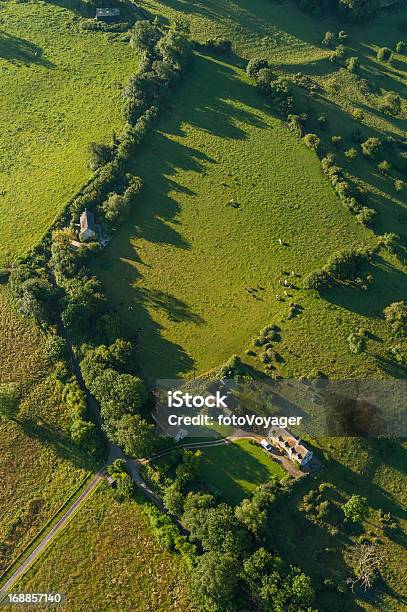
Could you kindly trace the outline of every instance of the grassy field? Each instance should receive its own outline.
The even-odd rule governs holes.
[[[259,445],[250,444],[249,440],[241,440],[229,445],[202,449],[202,456],[200,474],[204,480],[222,492],[222,496],[227,503],[237,505],[245,498],[249,497],[258,485],[265,482],[274,475],[281,479],[287,474],[282,467],[271,459]]]
[[[325,467],[317,474],[304,479],[302,486],[283,509],[276,509],[272,522],[276,546],[285,558],[303,568],[312,577],[317,589],[327,577],[337,583],[343,581],[352,573],[346,560],[348,552],[361,535],[366,541],[375,542],[385,551],[385,559],[381,572],[381,579],[366,596],[357,590],[355,596],[348,590],[343,594],[325,589],[318,595],[318,607],[323,610],[383,610],[394,612],[404,611],[407,600],[407,584],[405,578],[405,543],[407,535],[406,493],[405,484],[406,443],[352,438],[331,438],[318,441],[316,448],[328,453],[329,460],[325,454]],[[299,508],[303,495],[311,489],[315,490],[321,482],[334,483],[323,496],[332,503],[328,520],[311,520]],[[365,496],[368,500],[370,511],[367,519],[362,526],[348,527],[342,523],[343,517],[340,506],[354,493]],[[396,531],[382,530],[379,520],[379,509],[390,513],[397,526]],[[337,532],[332,532],[332,527],[336,528]]]
[[[75,454],[65,432],[66,418],[62,404],[59,388],[49,376],[51,372],[43,352],[43,338],[34,327],[19,317],[11,303],[7,291],[0,289],[0,347],[1,363],[0,382],[13,382],[18,384],[22,401],[17,422],[0,423],[0,478],[2,485],[0,511],[0,574],[5,569],[77,487],[90,469],[88,462]]]
[[[119,130],[123,123],[121,108],[121,87],[136,70],[137,61],[128,44],[116,40],[109,34],[94,32],[82,32],[79,28],[79,20],[75,10],[78,5],[76,1],[18,3],[11,0],[1,3],[0,50],[0,79],[2,94],[0,104],[2,127],[0,138],[0,264],[14,259],[16,255],[24,254],[42,235],[63,205],[79,188],[91,173],[87,165],[87,146],[90,141],[108,142],[113,130]]]
[[[108,486],[103,484],[83,506],[55,543],[44,554],[18,585],[18,590],[36,592],[47,586],[48,591],[60,591],[66,593],[66,602],[60,609],[72,611],[95,611],[117,609],[127,612],[134,611],[147,611],[165,612],[169,610],[195,610],[194,606],[187,594],[184,579],[186,570],[180,558],[169,554],[152,539],[146,518],[137,502],[125,502],[120,504],[114,500]]]
[[[347,289],[335,290],[322,301],[301,290],[292,291],[291,296],[280,302],[275,299],[285,272],[295,270],[295,285],[300,288],[304,274],[324,264],[332,252],[354,243],[374,244],[373,233],[361,227],[340,203],[321,174],[317,158],[297,141],[280,120],[273,116],[266,102],[249,83],[242,69],[230,61],[199,55],[173,99],[172,109],[160,123],[158,129],[139,151],[133,169],[143,178],[145,186],[142,199],[137,209],[100,258],[98,271],[115,306],[136,331],[141,328],[139,357],[144,374],[149,380],[190,373],[194,367],[201,372],[250,346],[251,340],[266,323],[282,324],[280,351],[282,355],[281,373],[295,376],[317,368],[339,378],[359,374],[363,376],[384,376],[384,367],[378,366],[377,355],[386,360],[383,340],[388,334],[381,319],[383,306],[405,296],[406,283],[401,264],[390,256],[377,258],[373,272],[375,279],[366,291]],[[358,327],[365,327],[378,339],[371,347],[370,355],[350,356],[346,337]],[[299,317],[288,321],[289,303],[292,299],[305,308]],[[254,296],[246,290],[261,287]]]

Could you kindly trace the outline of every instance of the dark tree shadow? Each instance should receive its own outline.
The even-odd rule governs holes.
[[[43,52],[40,47],[29,41],[12,35],[4,31],[0,31],[0,57],[12,63],[29,65],[32,64],[37,64],[47,68],[53,68],[55,64],[43,57]]]

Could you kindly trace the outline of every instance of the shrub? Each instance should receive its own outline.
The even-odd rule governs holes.
[[[394,187],[397,192],[402,192],[405,188],[406,187],[406,183],[404,181],[400,179],[396,179],[394,182]]]
[[[342,144],[342,137],[340,136],[334,136],[336,135],[332,136],[331,140],[333,144],[336,148],[339,148]]]
[[[386,47],[381,47],[377,52],[377,59],[380,61],[387,62],[391,59],[392,53],[390,48]]]
[[[342,42],[348,40],[349,37],[347,33],[343,30],[341,30],[338,34],[338,39]]]

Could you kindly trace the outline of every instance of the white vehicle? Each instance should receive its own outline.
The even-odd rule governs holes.
[[[265,439],[262,439],[260,443],[263,448],[268,452],[272,452],[272,447],[270,443]]]

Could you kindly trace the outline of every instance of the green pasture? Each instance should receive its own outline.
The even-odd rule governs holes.
[[[200,477],[223,493],[222,496],[226,502],[236,506],[241,500],[250,496],[259,484],[263,483],[275,476],[281,479],[287,475],[284,469],[277,463],[257,444],[251,444],[249,440],[240,440],[228,445],[210,447],[202,450],[202,456],[200,466]]]
[[[23,3],[11,1],[1,3],[0,18],[0,80],[1,88],[0,113],[2,120],[0,141],[0,263],[6,263],[23,254],[39,239],[67,200],[80,188],[91,172],[87,165],[87,146],[90,141],[105,142],[110,140],[112,131],[121,129],[123,122],[121,107],[121,87],[137,69],[137,60],[127,43],[121,42],[110,34],[80,31],[76,7],[80,5],[72,0],[53,3],[40,1]]]
[[[132,170],[144,180],[144,190],[133,213],[98,261],[98,272],[106,286],[111,302],[138,335],[140,364],[144,374],[149,380],[206,371],[235,353],[242,354],[261,327],[270,322],[282,325],[281,344],[283,373],[297,376],[317,368],[339,377],[351,376],[357,368],[364,376],[383,374],[377,365],[376,353],[384,359],[382,341],[387,331],[381,319],[383,306],[405,295],[405,282],[401,264],[394,257],[379,256],[373,267],[375,281],[366,289],[335,289],[325,300],[299,289],[305,274],[323,265],[333,252],[355,243],[374,244],[374,233],[361,227],[339,201],[321,172],[317,157],[302,145],[273,113],[265,100],[249,82],[238,62],[200,54],[195,57],[189,72],[173,97],[172,104],[154,132],[137,152]],[[351,356],[346,339],[356,327],[367,327],[378,340],[373,346],[372,355]],[[295,288],[285,297],[280,283],[292,270],[295,275],[292,281]],[[303,306],[302,314],[291,320],[287,319],[291,300]],[[276,293],[284,299],[277,302]]]
[[[147,611],[154,610],[166,610],[193,611],[197,609],[188,596],[185,581],[186,568],[181,558],[170,554],[152,538],[148,521],[139,504],[133,501],[115,502],[107,484],[102,484],[78,511],[73,519],[18,584],[18,590],[32,592],[42,590],[46,584],[49,590],[66,593],[66,600],[60,609],[75,612],[84,610],[85,601],[87,610],[106,610],[111,609]]]
[[[21,403],[17,419],[9,422],[0,421],[0,478],[2,485],[2,500],[0,507],[0,575],[25,548],[53,515],[77,488],[85,476],[91,472],[94,465],[73,446],[67,433],[68,417],[61,397],[62,387],[51,378],[52,368],[44,353],[45,336],[39,333],[34,324],[21,318],[10,299],[9,292],[0,286],[0,354],[1,360],[0,383],[14,382],[18,387]]]

